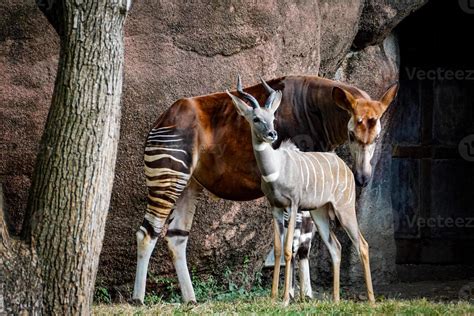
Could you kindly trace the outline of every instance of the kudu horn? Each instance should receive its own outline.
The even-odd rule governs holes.
[[[251,95],[243,91],[242,83],[240,74],[239,76],[238,74],[237,85],[237,90],[240,95],[247,100],[248,100],[253,108],[258,108],[259,106],[259,104],[257,100]]]

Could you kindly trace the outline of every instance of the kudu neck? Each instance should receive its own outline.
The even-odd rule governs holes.
[[[260,141],[252,132],[252,144],[254,153],[257,163],[259,169],[262,175],[262,178],[267,182],[273,182],[268,180],[276,180],[279,174],[280,168],[280,156],[279,152],[272,147],[270,143]]]

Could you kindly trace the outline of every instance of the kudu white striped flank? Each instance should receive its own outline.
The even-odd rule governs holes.
[[[368,246],[359,229],[355,209],[355,183],[353,174],[344,162],[334,153],[307,152],[300,152],[295,145],[288,141],[282,143],[279,149],[273,149],[271,145],[277,138],[277,133],[274,128],[274,115],[281,102],[282,96],[281,92],[273,90],[265,103],[264,107],[260,107],[258,101],[251,95],[243,91],[239,76],[237,87],[239,94],[251,104],[251,107],[239,98],[227,92],[232,99],[238,113],[246,119],[250,125],[253,148],[258,167],[261,173],[261,188],[271,205],[274,222],[275,263],[272,286],[272,298],[277,298],[280,267],[280,259],[282,248],[280,236],[280,224],[285,209],[290,214],[288,228],[284,242],[285,274],[284,294],[283,299],[286,306],[289,302],[289,293],[291,281],[291,261],[293,253],[292,248],[296,215],[298,208],[310,211],[312,218],[323,241],[330,253],[333,265],[333,293],[334,301],[339,301],[339,288],[341,253],[341,246],[330,227],[330,220],[338,220],[346,231],[359,254],[363,267],[369,301],[374,302],[374,297],[370,271]]]

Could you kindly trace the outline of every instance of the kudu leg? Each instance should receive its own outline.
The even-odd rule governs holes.
[[[275,300],[278,296],[278,291],[279,281],[281,262],[282,244],[281,235],[283,231],[283,210],[275,207],[272,210],[273,217],[274,231],[274,267],[272,284],[271,295],[272,300]]]
[[[165,237],[174,265],[177,275],[184,303],[185,302],[197,303],[187,264],[186,255],[186,248],[190,230],[192,225],[195,209],[196,198],[203,188],[193,180],[192,180],[177,202],[174,210],[170,217],[167,232]]]
[[[292,273],[291,272],[291,261],[293,256],[293,252],[292,250],[295,225],[296,217],[297,207],[292,206],[290,210],[290,214],[289,219],[287,233],[285,237],[284,251],[285,263],[285,279],[283,299],[284,305],[285,306],[289,305],[290,295],[290,289]]]
[[[336,215],[352,242],[355,248],[359,255],[363,269],[364,273],[364,277],[366,285],[367,290],[367,294],[369,302],[374,303],[375,301],[370,269],[369,248],[368,244],[361,234],[357,221],[357,219],[354,206],[349,208],[340,210],[341,211],[336,210]]]
[[[331,231],[328,210],[329,212],[328,206],[326,206],[310,212],[322,240],[329,252],[331,257],[333,268],[333,299],[336,303],[340,301],[340,274],[341,252],[342,248],[334,233]]]
[[[368,244],[362,235],[360,231],[359,230],[360,246],[359,250],[360,249],[359,253],[363,267],[364,273],[364,278],[366,283],[368,299],[371,303],[375,303],[375,300],[372,282],[371,275],[370,265],[369,250]]]

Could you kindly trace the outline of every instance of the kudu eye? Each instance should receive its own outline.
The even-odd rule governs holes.
[[[260,119],[257,117],[256,116],[253,120],[253,122],[257,123],[260,122]]]

